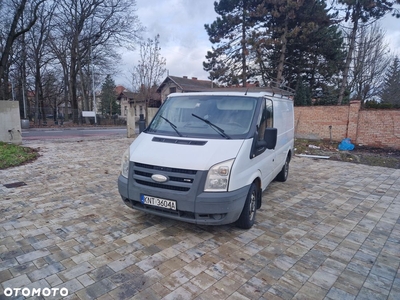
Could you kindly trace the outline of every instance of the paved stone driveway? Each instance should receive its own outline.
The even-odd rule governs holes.
[[[305,158],[294,158],[291,164],[290,179],[285,183],[274,182],[263,195],[263,206],[257,213],[257,223],[250,231],[240,230],[232,226],[212,227],[198,226],[164,219],[128,209],[122,202],[118,194],[116,185],[121,155],[132,140],[124,138],[102,140],[63,142],[35,142],[27,145],[40,148],[41,157],[34,163],[0,172],[0,299],[12,299],[3,295],[5,288],[68,288],[68,299],[310,299],[400,299],[400,170]],[[15,188],[6,188],[4,184],[22,181],[27,185]]]

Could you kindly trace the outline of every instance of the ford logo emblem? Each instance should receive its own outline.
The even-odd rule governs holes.
[[[161,183],[168,181],[168,177],[165,176],[160,174],[153,174],[151,177],[153,181]]]

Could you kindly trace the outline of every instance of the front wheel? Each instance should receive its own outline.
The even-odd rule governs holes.
[[[243,229],[250,229],[253,225],[255,221],[257,202],[257,194],[258,192],[257,187],[255,183],[252,183],[249,190],[243,209],[239,218],[236,222],[236,226]]]
[[[289,165],[290,159],[289,154],[286,159],[285,163],[280,172],[276,177],[276,180],[281,182],[285,182],[287,180],[289,172]]]

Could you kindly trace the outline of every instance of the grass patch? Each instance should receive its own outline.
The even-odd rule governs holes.
[[[34,149],[26,147],[19,146],[17,145],[0,142],[0,169],[5,169],[10,167],[17,166],[36,159],[40,154]]]

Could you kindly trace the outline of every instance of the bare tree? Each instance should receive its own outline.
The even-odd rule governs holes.
[[[0,11],[1,17],[0,21],[2,29],[0,32],[0,50],[1,48],[0,57],[0,98],[4,99],[8,99],[10,94],[9,87],[9,75],[10,59],[12,55],[13,46],[17,38],[30,30],[35,23],[38,17],[38,12],[39,8],[46,0],[33,0],[28,2],[27,0],[5,0],[0,3]],[[23,18],[25,22],[22,22]]]
[[[28,65],[34,77],[34,86],[35,110],[34,120],[35,124],[38,124],[40,119],[44,119],[46,113],[44,109],[45,104],[44,101],[43,85],[42,78],[45,71],[49,66],[50,61],[52,61],[53,57],[50,53],[47,41],[48,41],[51,28],[52,18],[56,4],[54,1],[51,5],[44,4],[38,12],[38,20],[27,35]],[[38,118],[40,114],[41,118]]]
[[[53,42],[57,48],[57,39],[61,39],[67,51],[67,57],[60,53],[57,55],[64,60],[63,68],[69,68],[63,72],[68,78],[68,94],[72,110],[74,122],[78,122],[79,113],[78,98],[78,90],[85,85],[82,81],[84,72],[82,71],[85,66],[87,67],[91,60],[90,56],[97,48],[108,47],[109,50],[111,45],[118,46],[136,39],[138,34],[142,29],[134,11],[135,1],[127,0],[84,0],[78,1],[60,0],[56,12],[56,23],[57,29],[54,31]],[[88,105],[88,101],[84,101],[84,106]],[[80,77],[82,84],[78,81]]]
[[[133,67],[133,69],[131,73],[132,77],[132,82],[134,89],[146,103],[146,109],[149,100],[151,100],[152,93],[152,89],[156,86],[161,82],[162,78],[166,72],[166,59],[161,56],[159,42],[159,35],[156,35],[154,39],[149,39],[146,41],[140,43],[140,59],[137,65]]]
[[[364,101],[372,98],[378,95],[379,87],[381,86],[385,71],[390,62],[388,46],[384,41],[384,33],[376,24],[368,28],[365,27],[361,29],[360,35],[356,41],[356,45],[354,51],[354,58],[350,74],[349,88],[351,93],[355,95],[356,98],[364,103]]]
[[[349,43],[347,56],[343,73],[343,78],[340,87],[338,101],[338,105],[342,104],[345,91],[348,87],[348,78],[351,62],[353,61],[355,46],[357,35],[362,25],[367,26],[384,16],[387,13],[393,11],[392,7],[394,3],[400,3],[400,0],[336,0],[337,3],[344,6],[345,14],[344,22],[350,21],[351,25],[351,29],[349,37]],[[394,16],[399,17],[395,10],[393,14]]]

